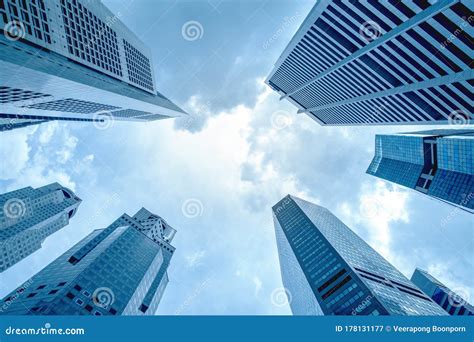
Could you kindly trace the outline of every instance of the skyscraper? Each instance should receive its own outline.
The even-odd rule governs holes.
[[[474,214],[474,130],[431,130],[409,133],[404,133],[389,135],[376,135],[375,142],[375,155],[366,173],[418,191],[429,196],[458,207]]]
[[[186,115],[181,109],[157,91],[150,50],[119,20],[123,13],[112,14],[100,1],[68,0],[50,0],[22,1],[6,0],[0,2],[0,28],[3,33],[0,37],[0,131],[53,120],[94,121],[98,127],[105,127],[113,120],[149,121]]]
[[[417,268],[414,272],[410,280],[415,284],[427,295],[437,303],[447,312],[451,315],[474,315],[474,307],[458,294],[447,287],[431,275],[425,271]]]
[[[288,195],[272,207],[283,284],[289,293],[291,311],[297,315],[446,315],[444,311],[411,282],[327,209],[292,196]]]
[[[170,245],[176,231],[160,217],[142,208],[132,217],[124,214],[106,228],[95,230],[65,253],[47,266],[24,284],[11,293],[0,302],[0,314],[69,315],[79,314],[102,315],[154,315],[168,282],[167,269],[175,248]]]
[[[473,74],[471,67],[470,27],[474,5],[473,1],[335,1],[323,0],[317,2],[276,63],[266,82],[270,87],[299,108],[298,113],[304,113],[322,125],[440,124],[468,121],[474,117],[470,91]]]
[[[68,225],[70,219],[74,216],[81,201],[73,192],[57,183],[53,183],[36,189],[28,187],[5,193],[0,195],[0,272],[4,271],[40,248],[44,240],[50,235]]]

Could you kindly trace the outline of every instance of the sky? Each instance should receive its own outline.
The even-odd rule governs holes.
[[[409,278],[416,266],[425,269],[472,303],[474,296],[474,222],[471,215],[415,192],[380,180],[365,173],[373,156],[375,134],[424,130],[427,126],[339,127],[323,127],[303,114],[296,114],[296,109],[263,84],[274,64],[313,5],[315,1],[198,1],[108,0],[102,2],[152,50],[154,70],[159,91],[190,113],[190,118],[162,120],[148,123],[114,122],[106,127],[74,122],[55,122],[0,133],[0,193],[28,186],[36,187],[57,182],[72,189],[83,201],[69,225],[45,240],[41,249],[3,273],[0,284],[0,298],[13,290],[95,229],[106,227],[123,213],[133,214],[143,206],[161,216],[178,231],[173,243],[176,248],[168,273],[170,280],[157,313],[161,315],[291,315],[287,301],[280,296],[282,287],[271,207],[285,195],[292,194],[328,208]]]

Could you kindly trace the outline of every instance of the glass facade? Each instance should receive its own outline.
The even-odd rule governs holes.
[[[44,240],[50,235],[68,225],[70,219],[74,216],[81,201],[73,192],[57,183],[53,183],[36,189],[28,187],[5,193],[0,195],[0,272],[4,271],[40,248]]]
[[[435,303],[366,243],[326,209],[292,196],[287,196],[273,207],[273,212],[283,285],[291,295],[290,306],[294,315],[441,315],[446,314]]]
[[[468,20],[474,8],[472,1],[338,1],[322,0],[317,2],[277,61],[266,83],[284,99],[288,100],[321,125],[368,125],[399,124],[447,124],[453,120],[465,120],[474,119],[469,88],[472,81],[470,49],[471,33],[466,30],[471,24]]]
[[[375,155],[366,172],[375,176],[418,191],[425,194],[456,206],[470,212],[474,212],[474,130],[465,129],[459,130],[436,130],[390,135],[377,135],[375,141]]]
[[[132,217],[124,214],[107,228],[95,230],[25,283],[3,299],[0,304],[0,314],[65,315],[154,315],[168,282],[167,269],[175,249],[170,243],[176,231],[161,218],[143,208]]]
[[[419,287],[424,293],[430,297],[446,311],[451,315],[474,315],[474,307],[458,294],[447,287],[427,272],[417,268],[414,272],[410,280]]]
[[[13,129],[52,120],[88,121],[107,124],[108,120],[149,121],[172,117],[185,116],[185,112],[157,91],[150,50],[111,12],[99,1],[65,0],[40,0],[33,2],[6,0],[0,2],[0,24],[5,34],[0,35],[0,58],[2,65],[0,69],[0,131]]]

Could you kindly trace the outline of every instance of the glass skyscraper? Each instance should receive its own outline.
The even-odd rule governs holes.
[[[376,135],[375,142],[375,155],[367,171],[368,174],[414,189],[422,193],[470,212],[474,214],[474,130],[451,130],[435,130],[387,135]]]
[[[458,294],[447,287],[427,272],[418,268],[414,272],[410,280],[415,284],[425,293],[437,303],[447,312],[451,315],[474,315],[474,307]]]
[[[53,183],[36,189],[28,187],[5,193],[0,195],[0,272],[4,271],[40,248],[44,240],[50,235],[68,225],[70,219],[74,216],[81,201],[73,192],[57,183]]]
[[[474,2],[453,0],[441,1],[339,1],[319,0],[310,12],[276,63],[266,82],[275,91],[298,107],[298,113],[304,113],[322,125],[442,124],[474,119],[470,82],[473,78],[471,40],[471,20]]]
[[[99,1],[69,0],[49,0],[23,1],[5,0],[0,2],[0,53],[0,131],[13,129],[52,120],[85,121],[96,122],[98,127],[104,127],[112,120],[122,120],[146,122],[171,117],[185,116],[185,112],[157,91],[150,50],[120,20],[122,13],[113,14]]]
[[[3,299],[0,303],[0,314],[36,315],[153,315],[156,311],[168,282],[167,269],[175,249],[170,244],[176,231],[160,217],[142,208],[132,218],[125,213],[107,228],[95,230],[65,253]]]
[[[294,315],[447,315],[444,311],[401,273],[344,224],[327,209],[295,197],[288,195],[272,207],[283,284],[291,295],[290,306]]]

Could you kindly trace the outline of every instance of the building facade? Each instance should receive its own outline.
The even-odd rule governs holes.
[[[470,43],[472,39],[472,13],[474,6],[472,1],[449,0],[445,1],[335,1],[323,0],[317,2],[276,63],[266,82],[275,91],[298,107],[298,113],[304,113],[322,125],[445,124],[452,122],[467,122],[474,118],[470,87],[474,75],[470,65],[472,58]]]
[[[289,195],[272,207],[283,284],[287,290],[291,309],[294,315],[445,315],[446,313],[434,302],[328,210],[319,206]]]
[[[474,214],[474,130],[464,130],[435,130],[387,135],[376,135],[375,142],[375,155],[367,170],[368,174],[378,177],[415,190],[426,195],[455,206]]]
[[[160,217],[142,208],[132,217],[124,214],[105,229],[95,230],[65,253],[43,269],[24,284],[4,298],[0,304],[0,314],[39,315],[153,315],[156,311],[168,282],[167,269],[175,248],[170,245],[176,231]]]
[[[437,303],[447,312],[451,315],[474,315],[474,307],[458,294],[447,287],[427,272],[418,268],[414,272],[410,280],[415,284],[427,295]]]
[[[95,122],[101,127],[111,120],[149,121],[186,115],[181,109],[157,91],[150,50],[120,21],[121,13],[113,14],[99,1],[69,0],[46,0],[28,1],[6,0],[0,2],[0,28],[3,33],[0,37],[0,130],[7,130],[52,120],[82,121]]]
[[[68,225],[69,221],[75,214],[81,201],[73,192],[57,183],[53,183],[36,189],[28,187],[5,193],[0,195],[0,272],[2,272],[41,248],[43,241],[50,235]]]

